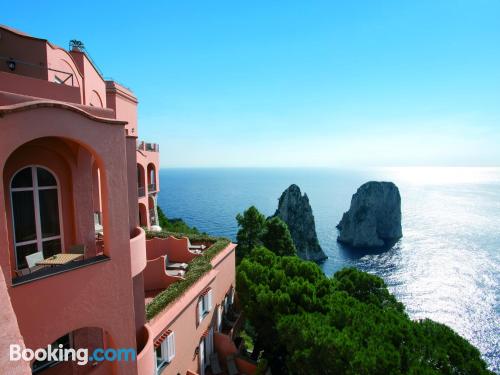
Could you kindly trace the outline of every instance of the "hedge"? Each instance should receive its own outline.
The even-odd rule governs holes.
[[[148,321],[165,309],[173,302],[183,295],[189,288],[205,274],[212,269],[211,261],[216,255],[230,244],[230,240],[226,238],[217,238],[202,234],[189,234],[169,232],[165,231],[159,232],[153,232],[147,231],[146,235],[148,239],[156,237],[165,238],[170,236],[181,237],[187,237],[192,241],[213,242],[213,245],[206,249],[201,256],[196,257],[188,264],[188,268],[186,273],[184,279],[172,284],[156,296],[151,302],[146,305],[146,317]]]

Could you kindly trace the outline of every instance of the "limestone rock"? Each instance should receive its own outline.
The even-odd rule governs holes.
[[[297,185],[293,184],[284,191],[279,199],[279,204],[274,216],[278,216],[287,224],[297,250],[298,256],[306,260],[319,261],[323,260],[327,258],[320,246],[316,232],[314,218],[307,194],[302,195],[300,189]]]
[[[340,222],[337,226],[339,230],[338,241],[356,248],[372,248],[383,247],[392,244],[402,237],[401,214],[401,199],[399,191],[396,185],[391,182],[381,182],[371,181],[362,185],[352,197],[351,203],[349,211],[345,212]]]

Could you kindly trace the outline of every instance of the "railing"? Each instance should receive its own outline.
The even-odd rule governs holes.
[[[159,152],[159,144],[155,143],[147,143],[143,141],[142,141],[137,145],[137,149],[142,151],[146,151]]]
[[[152,225],[156,225],[157,224],[156,222],[156,218],[155,209],[153,208],[154,209],[149,209],[150,220],[150,224]]]
[[[157,183],[152,183],[154,184],[149,184],[148,187],[148,191],[149,193],[153,193],[157,191],[156,184]]]
[[[140,197],[144,197],[146,195],[145,191],[145,187],[143,186],[141,187],[140,185],[138,188],[138,196]]]
[[[68,80],[72,84],[69,86],[74,86],[74,77],[73,73],[63,71],[51,68],[36,64],[31,63],[21,60],[0,56],[0,60],[4,60],[8,66],[10,71],[15,71],[17,64],[23,65],[40,71],[40,73],[44,71],[51,71],[65,75],[62,77],[57,77],[56,83],[67,85]]]

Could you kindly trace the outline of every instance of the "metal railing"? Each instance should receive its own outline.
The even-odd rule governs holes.
[[[149,193],[153,193],[157,191],[156,184],[157,183],[152,183],[154,184],[149,184],[148,187],[148,191]]]
[[[50,71],[62,74],[65,76],[61,77],[56,76],[58,79],[57,83],[66,85],[69,80],[71,81],[71,86],[74,86],[74,77],[73,73],[47,67],[41,64],[35,64],[31,63],[21,60],[10,58],[4,56],[0,56],[0,60],[6,61],[6,64],[13,63],[14,68],[8,70],[15,71],[17,64],[18,64],[36,69],[41,73],[45,71]]]
[[[149,209],[150,220],[150,224],[152,225],[156,225],[157,224],[156,220],[155,209]]]
[[[145,192],[145,187],[143,186],[141,187],[140,185],[138,188],[138,196],[140,197],[144,197],[146,195]]]
[[[159,152],[159,144],[155,143],[149,143],[142,141],[137,144],[137,149],[143,151]]]

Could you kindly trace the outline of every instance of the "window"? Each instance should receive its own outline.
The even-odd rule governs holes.
[[[156,369],[159,370],[169,363],[174,359],[175,355],[175,336],[174,332],[169,332],[165,339],[161,343],[156,349]]]
[[[50,171],[42,167],[36,166],[29,166],[17,172],[11,180],[11,200],[14,242],[17,270],[27,266],[25,256],[42,251],[44,258],[61,252],[62,238],[62,230],[60,220],[60,202],[59,187],[56,179]]]
[[[198,303],[198,323],[202,321],[205,316],[209,313],[212,307],[212,290],[208,289],[205,293],[200,296]]]
[[[50,367],[55,366],[60,363],[59,361],[50,359],[42,361],[35,360],[32,365],[32,374],[36,374],[41,372]],[[68,334],[61,337],[57,340],[51,344],[51,348],[55,348],[59,349],[59,345],[62,345],[62,350],[68,349],[72,348],[72,337]]]

